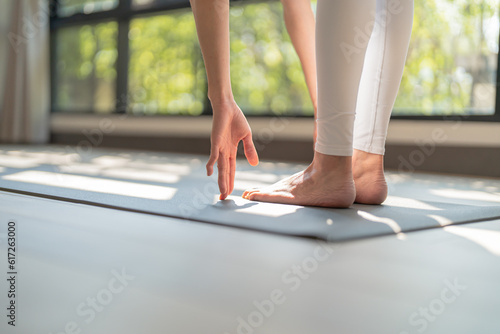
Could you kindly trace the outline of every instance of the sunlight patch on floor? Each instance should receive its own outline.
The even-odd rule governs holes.
[[[230,196],[229,199],[232,199],[238,207],[233,211],[237,212],[246,213],[252,214],[257,216],[278,217],[294,213],[302,207],[293,205],[277,205],[272,203],[258,202],[246,200],[240,197]]]
[[[269,186],[271,184],[253,180],[235,180],[234,185],[234,189],[244,191],[253,188],[261,188]]]
[[[387,200],[384,203],[384,205],[388,205],[392,207],[396,207],[416,209],[423,210],[442,210],[442,209],[432,205],[416,199],[407,198],[395,196],[388,196]]]
[[[91,175],[96,175],[114,178],[131,179],[129,180],[145,181],[167,183],[173,184],[179,182],[180,176],[178,175],[151,170],[138,169],[134,168],[108,168],[91,164],[76,164],[78,165],[64,166],[60,166],[59,171],[66,173],[73,173]]]
[[[4,155],[0,155],[0,165],[11,168],[31,168],[39,166],[42,162],[40,159],[23,157],[22,156]]]
[[[379,217],[364,211],[359,210],[357,213],[359,216],[365,219],[373,222],[386,224],[386,225],[392,229],[394,233],[398,234],[398,233],[402,232],[402,230],[398,223],[394,220],[389,218],[383,217]]]
[[[500,257],[500,231],[494,231],[462,226],[448,226],[443,229],[446,231],[462,237],[471,241],[481,246],[492,254]]]
[[[445,217],[436,215],[428,215],[428,217],[433,219],[438,222],[441,226],[446,226],[454,223],[453,222],[453,221]]]
[[[237,171],[236,175],[236,179],[240,181],[241,180],[249,180],[253,181],[258,180],[263,183],[274,183],[278,181],[279,181],[279,176],[275,174],[267,173],[252,172],[244,171]]]
[[[454,199],[461,199],[481,201],[486,201],[500,203],[500,194],[495,194],[479,191],[462,190],[454,189],[430,189],[430,192],[433,194],[444,197]]]
[[[66,174],[37,171],[26,171],[4,176],[2,177],[4,180],[38,184],[56,187],[81,190],[125,196],[142,198],[160,200],[170,200],[178,190],[174,188],[152,185],[146,185],[137,183],[103,179],[91,177]]]
[[[92,159],[92,163],[98,165],[107,167],[111,167],[122,166],[130,162],[130,159],[122,157],[114,156],[107,156],[103,155],[105,156],[100,156],[96,158]]]

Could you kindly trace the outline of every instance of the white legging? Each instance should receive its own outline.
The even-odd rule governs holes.
[[[388,125],[401,80],[409,44],[413,20],[413,0],[318,0],[317,10],[316,45],[318,84],[318,106],[316,151],[328,155],[349,156],[353,155],[353,148],[374,154],[384,154]]]

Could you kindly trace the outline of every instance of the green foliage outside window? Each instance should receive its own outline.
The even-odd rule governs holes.
[[[415,1],[415,10],[413,30],[407,62],[394,113],[399,114],[493,114],[495,106],[497,61],[499,32],[498,15],[499,0],[428,0],[426,1]]]
[[[91,26],[87,25],[62,29],[57,32],[56,63],[56,78],[57,85],[55,109],[60,110],[84,112],[92,111],[97,112],[112,112],[115,107],[115,91],[116,71],[115,67],[117,55],[117,25],[114,21]]]
[[[205,71],[196,33],[196,29],[192,14],[184,10],[167,15],[140,18],[132,20],[129,33],[130,45],[129,86],[129,110],[135,113],[158,114],[178,114],[197,115],[202,113],[206,99],[206,80]]]

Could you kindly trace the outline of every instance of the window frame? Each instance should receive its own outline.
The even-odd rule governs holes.
[[[65,112],[61,110],[55,110],[57,74],[56,69],[56,34],[58,30],[67,27],[113,21],[118,23],[117,43],[116,78],[116,101],[115,108],[110,114],[125,114],[127,109],[127,99],[122,97],[128,96],[128,73],[130,52],[128,35],[131,21],[136,17],[174,10],[190,8],[190,0],[155,0],[148,5],[133,7],[132,0],[118,0],[117,6],[113,9],[86,14],[80,13],[65,17],[58,16],[59,0],[50,0],[50,39],[51,109],[52,113]],[[458,120],[463,121],[500,122],[500,51],[497,57],[496,91],[494,113],[490,115],[469,115],[459,114],[437,115],[392,115],[391,119],[407,120],[440,121]],[[206,96],[202,115],[211,115],[212,111],[208,98]],[[271,112],[264,114],[254,115],[250,114],[246,117],[273,117],[277,115]],[[310,118],[310,115],[298,115],[292,112],[292,115],[282,115],[286,117]],[[229,0],[233,2],[244,2],[251,3],[262,2],[262,0]],[[96,114],[92,109],[86,112],[78,112],[78,114]],[[154,115],[157,116],[168,117],[171,115]],[[180,117],[197,117],[186,115]]]

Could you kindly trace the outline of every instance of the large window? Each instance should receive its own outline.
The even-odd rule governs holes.
[[[52,5],[52,103],[54,111],[84,113],[128,113],[140,115],[198,115],[211,113],[210,105],[206,97],[207,85],[201,53],[198,45],[193,17],[187,0],[53,0]],[[498,88],[497,81],[499,37],[499,0],[415,0],[415,22],[406,68],[393,115],[398,118],[442,118],[448,115],[462,115],[468,119],[493,120],[500,118],[496,101]],[[232,83],[236,101],[247,115],[272,115],[311,116],[313,111],[299,61],[284,26],[282,8],[279,1],[240,1],[231,2],[231,49]]]
[[[101,22],[94,25],[74,26],[59,30],[55,35],[57,40],[54,56],[57,60],[55,70],[57,74],[57,90],[54,103],[57,109],[62,110],[105,112],[111,112],[115,109],[116,89],[117,34],[118,28],[116,22]]]
[[[405,72],[394,111],[394,115],[480,115],[491,116],[495,114],[497,90],[497,73],[499,38],[499,0],[424,0],[415,2],[415,20]]]

